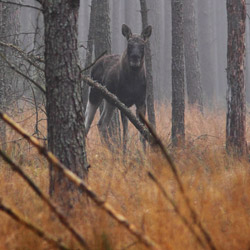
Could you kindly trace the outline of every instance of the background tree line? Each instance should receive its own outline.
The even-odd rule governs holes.
[[[245,125],[247,89],[245,82],[248,78],[248,67],[245,68],[245,56],[248,64],[248,54],[244,47],[246,34],[249,34],[249,25],[246,25],[246,2],[233,0],[221,1],[212,0],[188,1],[177,0],[167,1],[125,1],[111,0],[102,1],[98,0],[86,1],[37,1],[21,3],[1,1],[2,23],[2,61],[6,64],[2,67],[1,92],[2,111],[9,108],[11,102],[7,103],[8,96],[15,95],[7,89],[17,89],[19,98],[13,98],[19,108],[26,102],[32,99],[35,107],[42,106],[46,98],[46,109],[48,129],[48,148],[69,168],[82,178],[86,177],[88,164],[86,157],[83,120],[84,106],[86,99],[86,88],[82,82],[81,67],[86,67],[103,53],[121,53],[125,47],[124,40],[121,35],[121,24],[126,23],[136,32],[140,33],[142,26],[146,23],[152,24],[154,30],[150,45],[152,62],[147,58],[148,73],[152,73],[152,77],[148,75],[152,85],[148,92],[148,102],[154,105],[161,103],[169,104],[172,100],[172,134],[173,144],[178,144],[180,139],[184,142],[185,132],[185,95],[189,104],[196,104],[199,110],[203,112],[203,106],[215,107],[220,104],[228,107],[227,124],[227,148],[236,147],[236,151],[241,154],[246,151]],[[18,46],[34,59],[33,65],[30,61],[23,63],[16,59],[7,59],[10,55],[8,43]],[[55,173],[51,166],[51,194],[57,189],[55,185],[62,185],[60,173]],[[20,75],[19,68],[26,77],[8,79],[10,74],[4,74],[13,62],[16,73]],[[151,123],[155,123],[153,106],[147,105],[153,109],[149,110]],[[34,133],[40,137],[38,128]],[[248,49],[249,39],[246,39]],[[239,43],[234,44],[235,38]],[[235,26],[230,24],[238,25],[235,31]],[[155,96],[155,102],[151,97]],[[119,123],[117,118],[115,124]],[[4,131],[2,135],[4,141]]]

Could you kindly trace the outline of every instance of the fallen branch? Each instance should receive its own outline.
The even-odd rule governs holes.
[[[153,142],[153,139],[149,131],[142,123],[133,113],[129,108],[118,99],[118,97],[113,94],[109,91],[108,91],[106,87],[95,81],[90,78],[91,77],[85,76],[83,74],[82,78],[88,85],[95,88],[99,90],[106,100],[116,107],[126,115],[131,122],[137,129],[148,142],[151,143]]]
[[[160,149],[163,155],[169,164],[172,171],[176,180],[181,193],[188,208],[191,214],[192,219],[194,224],[196,224],[204,236],[208,245],[209,245],[210,249],[215,250],[216,248],[213,242],[211,237],[204,227],[203,226],[191,204],[189,199],[185,192],[185,190],[181,180],[178,173],[177,168],[175,164],[170,156],[167,151],[161,140],[154,129],[148,122],[145,118],[144,116],[140,115],[140,117],[149,130],[154,139],[154,143],[156,146],[157,144]]]
[[[60,222],[64,225],[80,244],[82,246],[87,249],[90,249],[83,237],[78,234],[73,227],[67,220],[64,216],[56,207],[50,200],[35,184],[23,171],[20,167],[13,162],[0,148],[0,154],[4,160],[6,162],[11,166],[12,170],[18,174],[33,190],[49,207],[53,213],[57,216]]]
[[[13,219],[19,223],[23,225],[27,228],[32,231],[41,238],[58,248],[64,250],[69,250],[70,248],[61,243],[61,239],[56,239],[52,236],[48,234],[41,229],[37,227],[30,222],[26,219],[24,218],[12,209],[3,204],[1,197],[0,200],[0,210],[7,214],[8,215]]]
[[[170,202],[174,209],[174,210],[178,216],[179,216],[181,220],[189,230],[194,236],[200,245],[204,248],[205,248],[205,246],[202,240],[198,234],[195,231],[192,226],[188,221],[181,213],[178,207],[173,200],[173,199],[170,198],[164,188],[154,175],[150,172],[148,172],[148,175],[153,182],[155,183],[158,188],[162,193],[165,198]]]
[[[64,166],[58,159],[55,155],[48,151],[44,146],[40,144],[38,140],[31,136],[23,129],[4,113],[0,112],[0,119],[4,120],[4,121],[18,133],[21,135],[29,142],[38,149],[38,152],[42,155],[46,157],[50,164],[58,169],[73,183],[82,191],[86,193],[94,203],[102,209],[119,223],[123,226],[132,234],[142,243],[147,247],[153,249],[160,249],[158,245],[154,242],[146,235],[142,233],[122,215],[115,210],[111,205],[97,196],[86,183],[71,171]]]

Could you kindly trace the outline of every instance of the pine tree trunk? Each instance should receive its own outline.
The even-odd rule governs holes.
[[[195,15],[194,0],[186,0],[183,2],[184,10],[184,47],[185,59],[186,79],[187,89],[188,103],[191,105],[197,105],[201,112],[203,111],[203,101],[201,81],[200,70],[200,65],[198,53],[197,30]]]
[[[95,57],[98,58],[102,53],[106,51],[108,53],[106,54],[111,54],[111,37],[110,24],[109,1],[107,0],[96,0],[95,26]],[[120,126],[119,113],[117,109],[116,109],[113,114],[112,118],[109,124],[109,135],[111,139],[115,142],[120,143],[121,141],[121,135]],[[100,110],[102,110],[102,106],[101,105]]]
[[[109,6],[109,1],[107,0],[96,0],[96,5],[95,26],[95,56],[96,58],[100,56],[103,52],[107,51],[107,54],[111,54],[111,46],[110,27]]]
[[[5,113],[6,107],[6,72],[5,74],[6,67],[5,63],[1,57],[0,60],[0,110]],[[8,5],[7,7],[5,3],[0,3],[0,18],[1,16],[0,25],[0,33],[2,36],[6,36],[7,25],[6,20],[8,16]],[[5,150],[6,144],[6,126],[5,122],[1,120],[0,123],[0,144]],[[6,56],[6,48],[4,47],[0,47],[0,53]]]
[[[152,66],[152,61],[151,54],[150,41],[147,41],[145,48],[145,58],[146,68],[147,88],[147,109],[149,122],[155,127],[156,127],[155,113],[154,104],[154,92],[153,85]],[[142,30],[146,28],[148,25],[148,17],[147,12],[148,12],[146,0],[140,0],[141,7],[142,25]]]
[[[212,29],[211,12],[212,5],[210,0],[197,0],[198,12],[198,20],[199,42],[199,50],[200,54],[199,54],[201,70],[201,78],[202,88],[204,92],[205,102],[211,105],[214,101],[215,95],[214,90],[215,92],[215,68],[213,64],[214,61],[213,48],[215,41],[213,41]]]
[[[9,43],[14,45],[18,45],[18,33],[20,28],[19,21],[19,6],[12,5],[5,3],[0,3],[0,27],[1,41],[5,43]],[[15,84],[17,81],[17,76],[9,66],[4,62],[2,58],[0,58],[0,109],[2,112],[6,112],[10,103],[16,98],[15,92],[16,92]],[[12,49],[4,46],[0,46],[0,52],[6,59],[12,63],[16,60],[17,56],[15,51]],[[0,142],[1,148],[6,149],[6,127],[5,123],[1,119],[0,124]]]
[[[121,14],[121,1],[119,0],[113,0],[112,13],[112,43],[111,41],[112,47],[112,53],[117,54],[121,53],[120,52],[121,44],[121,19],[122,21]]]
[[[171,17],[171,3],[170,1],[166,1],[164,0],[164,13],[165,11],[164,22],[165,25],[164,30],[164,50],[163,52],[165,60],[164,62],[165,66],[164,78],[164,82],[163,86],[161,90],[161,94],[163,94],[163,99],[164,101],[172,99],[171,98],[172,93],[171,86],[171,58],[172,50],[171,45],[172,39],[171,28],[172,30]]]
[[[246,17],[246,4],[245,0],[227,0],[228,28],[228,45],[227,64],[228,62],[227,71],[228,88],[227,99],[227,105],[228,109],[227,114],[226,137],[226,145],[228,152],[232,152],[238,155],[244,155],[247,149],[246,144],[246,94],[244,76],[245,50],[245,39]]]
[[[185,137],[184,117],[185,109],[185,104],[184,81],[184,50],[183,27],[183,4],[182,0],[171,0],[172,8],[172,142],[174,146],[178,145],[184,141]]]
[[[246,69],[245,75],[246,89],[246,101],[249,105],[250,101],[250,68],[250,54],[248,53],[246,53],[246,65],[245,69]],[[250,51],[250,23],[248,22],[246,22],[246,52],[249,51]],[[247,5],[247,13],[250,13],[250,5]]]
[[[85,64],[85,68],[86,68],[91,65],[92,61],[94,48],[95,34],[95,20],[96,4],[96,0],[92,0],[91,4],[91,8],[89,24],[88,36],[87,47]],[[88,96],[88,86],[83,80],[82,97],[84,111],[86,108]],[[86,76],[90,74],[90,69],[89,69],[84,72]]]
[[[79,1],[61,0],[48,1],[43,2],[44,13],[45,33],[45,66],[46,88],[46,106],[48,121],[47,120],[48,140],[48,149],[54,153],[65,166],[71,170],[81,178],[85,178],[87,174],[87,165],[85,149],[84,122],[83,107],[81,97],[81,77],[78,65],[79,60],[78,55],[77,37],[78,35],[77,26],[79,5]],[[62,205],[68,207],[72,204],[72,200],[75,196],[70,193],[74,188],[64,177],[61,173],[50,166],[50,194],[55,196]]]

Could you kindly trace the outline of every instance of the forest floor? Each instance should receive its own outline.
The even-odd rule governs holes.
[[[171,128],[171,110],[169,104],[168,107],[162,106],[157,107],[157,132],[164,143],[171,153],[177,168],[186,193],[202,224],[211,237],[217,249],[250,249],[250,171],[249,162],[245,159],[236,159],[227,154],[225,150],[226,111],[221,109],[206,110],[202,116],[196,109],[188,109],[185,116],[186,136],[185,146],[172,150],[170,142]],[[122,154],[122,146],[115,147],[117,152],[112,153],[100,143],[96,118],[87,138],[87,149],[88,159],[91,166],[87,181],[91,188],[103,199],[108,202],[140,230],[157,243],[161,249],[202,249],[194,236],[180,218],[154,182],[148,176],[148,171],[153,173],[179,209],[181,214],[186,217],[192,227],[206,245],[203,235],[194,222],[180,192],[175,179],[168,164],[159,151],[147,149],[146,156],[141,148],[138,133],[130,124],[129,128],[130,138],[128,145],[128,150],[125,160]],[[80,249],[78,244],[51,212],[45,203],[41,201],[21,178],[11,170],[9,166],[1,160],[0,177],[0,200],[49,233],[60,239],[71,249]],[[128,249],[146,249],[136,238],[92,202],[87,202],[84,197],[70,213],[69,220],[86,240],[92,249],[113,249],[117,250]],[[8,128],[8,143],[6,152],[33,180],[40,189],[48,194],[49,180],[48,165],[45,159],[39,155],[33,147]],[[0,250],[15,249],[54,249],[53,247],[4,213],[0,210]],[[31,108],[19,113],[9,114],[25,129],[32,135],[35,129],[35,117]],[[46,122],[42,120],[39,124],[39,137],[46,136]],[[250,143],[250,116],[247,115],[247,139]],[[43,115],[39,113],[39,119],[44,119]]]

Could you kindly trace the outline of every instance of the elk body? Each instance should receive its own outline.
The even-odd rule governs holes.
[[[107,55],[99,59],[93,67],[91,73],[92,78],[106,87],[109,91],[117,96],[121,102],[123,102],[128,108],[135,104],[137,116],[141,112],[145,116],[146,109],[146,105],[145,101],[146,97],[146,74],[144,62],[144,55],[145,43],[150,36],[153,28],[149,26],[142,31],[141,35],[133,34],[127,25],[123,24],[122,27],[122,33],[127,39],[127,47],[122,55]],[[86,135],[89,130],[97,109],[103,100],[103,97],[98,90],[94,88],[90,88],[88,101],[85,114],[85,123]],[[107,129],[115,107],[104,99],[104,107],[98,124],[98,128],[103,138],[107,139]],[[123,127],[123,139],[124,151],[126,148],[128,129],[128,119],[121,111],[121,116]]]

